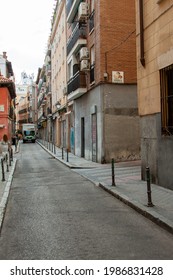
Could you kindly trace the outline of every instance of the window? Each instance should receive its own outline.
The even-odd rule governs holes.
[[[91,33],[93,31],[94,27],[94,12],[95,8],[94,10],[95,0],[90,0],[90,9],[89,24],[89,32]]]
[[[161,112],[162,130],[162,134],[167,135],[173,135],[173,64],[161,70],[160,71],[160,78],[161,96]]]
[[[72,68],[72,62],[71,60],[68,64],[68,80],[70,80],[71,79],[73,75]]]
[[[94,74],[95,70],[94,72],[95,64],[95,48],[93,45],[90,50],[90,84],[94,82],[95,80],[95,76]]]

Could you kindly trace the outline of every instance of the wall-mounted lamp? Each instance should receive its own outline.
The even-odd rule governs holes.
[[[56,104],[57,109],[59,110],[61,106],[60,102],[58,101]]]

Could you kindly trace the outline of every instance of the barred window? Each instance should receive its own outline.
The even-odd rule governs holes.
[[[167,135],[173,135],[173,64],[161,70],[160,71],[160,77],[161,95],[161,112],[162,130],[162,134]]]

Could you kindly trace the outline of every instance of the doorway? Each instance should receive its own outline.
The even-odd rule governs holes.
[[[85,122],[84,118],[81,118],[81,157],[85,157]]]

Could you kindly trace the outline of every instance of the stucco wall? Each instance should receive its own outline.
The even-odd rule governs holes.
[[[85,158],[88,160],[92,160],[92,138],[91,119],[92,115],[94,112],[94,110],[96,110],[97,118],[97,141],[98,139],[97,146],[97,158],[98,162],[100,162],[102,157],[103,151],[103,142],[102,144],[103,139],[102,134],[103,136],[103,128],[102,101],[102,97],[100,91],[100,87],[97,87],[88,93],[84,95],[78,99],[76,99],[74,104],[75,120],[75,153],[77,156],[81,156],[81,118],[83,118],[84,116],[85,122]]]
[[[137,105],[137,92],[136,85],[116,85],[108,84],[104,86],[104,140],[105,158],[106,162],[110,162],[112,157],[119,161],[127,160],[132,160],[140,158],[140,140],[139,123],[139,119]]]
[[[173,140],[171,135],[166,137],[161,135],[161,114],[160,83],[159,70],[173,64],[172,33],[173,35],[173,0],[166,0],[158,2],[151,0],[143,1],[144,29],[144,44],[145,66],[144,68],[140,62],[140,44],[139,1],[136,0],[136,22],[137,44],[137,66],[138,88],[138,100],[139,114],[141,117],[141,149],[142,171],[142,179],[145,179],[145,170],[146,166],[149,166],[151,170],[151,174],[152,182],[169,188],[173,188],[173,178],[171,174],[173,167],[172,155],[173,147]]]
[[[110,163],[112,156],[117,160],[132,160],[140,158],[140,147],[139,124],[139,119],[137,107],[137,100],[136,85],[126,85],[104,84],[95,88],[75,101],[74,109],[75,115],[75,154],[81,157],[81,118],[85,118],[85,158],[92,161],[92,133],[91,118],[96,106],[97,122],[97,161],[101,162],[105,161]]]
[[[140,62],[140,51],[139,10],[139,1],[136,1],[136,12],[137,46],[137,66],[138,88],[138,101],[139,113],[141,116],[158,113],[161,111],[160,102],[160,85],[159,70],[173,63],[172,37],[173,31],[173,0],[169,1],[167,0],[163,1],[159,4],[157,4],[157,1],[149,0],[145,1],[143,7],[144,19],[144,41],[145,63],[145,67],[142,66]]]
[[[173,136],[161,136],[161,117],[159,112],[158,114],[146,116],[141,117],[140,121],[141,127],[141,149],[142,171],[142,179],[145,180],[146,178],[146,167],[150,167],[152,184],[154,183],[173,190],[173,178],[172,174],[173,166],[172,156],[173,146]]]
[[[172,190],[173,190],[173,178],[172,174],[173,166],[172,156],[173,146],[173,136],[170,137],[162,136],[159,142],[159,147],[158,152],[159,150],[158,157],[158,181],[159,185],[163,186]]]

